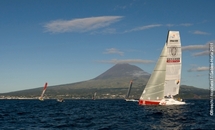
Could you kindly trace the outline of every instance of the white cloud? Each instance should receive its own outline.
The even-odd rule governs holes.
[[[114,28],[109,28],[105,29],[101,32],[104,34],[112,34],[116,33],[116,29]]]
[[[115,28],[106,28],[102,30],[96,30],[91,32],[90,34],[116,34],[117,32]]]
[[[127,30],[123,33],[126,33],[131,32],[144,30],[157,27],[164,26],[170,27],[177,26],[187,26],[185,27],[190,26],[192,26],[194,24],[188,23],[184,23],[180,24],[164,24],[166,25],[158,24],[152,24],[138,27],[128,30]]]
[[[197,30],[196,31],[192,31],[191,33],[201,35],[210,35],[210,33],[205,32]]]
[[[180,24],[166,24],[167,27],[180,26],[185,26],[186,27],[194,25],[190,23],[182,23]]]
[[[161,24],[150,24],[152,25],[148,25],[134,28],[130,30],[125,31],[126,34],[128,32],[139,31],[148,29],[162,26]]]
[[[205,56],[205,55],[209,56],[209,53],[210,43],[214,43],[214,41],[210,42],[209,42],[203,45],[194,45],[182,46],[182,50],[185,51],[191,51],[200,50],[204,50],[200,52],[196,52],[191,55],[194,56]],[[215,45],[213,45],[213,51],[215,49]]]
[[[120,5],[122,4],[119,5],[115,5],[117,6],[113,9],[116,10],[124,10],[129,8],[133,6],[136,1],[134,0],[133,1],[129,1],[131,2],[126,4],[124,2],[124,5]],[[123,3],[123,2],[122,1],[122,3]],[[144,3],[143,2],[143,4],[144,4]]]
[[[184,26],[189,27],[187,26],[192,26],[194,24],[188,23],[183,23],[181,24],[180,25],[180,26]]]
[[[130,75],[133,75],[135,77],[139,77],[145,75],[151,75],[143,71],[135,71]]]
[[[194,67],[196,68],[192,68],[188,70],[188,72],[201,71],[209,71],[209,67]]]
[[[85,32],[94,30],[106,27],[113,23],[114,23],[122,19],[124,17],[122,16],[101,16],[99,17],[94,17],[84,18],[68,20],[58,20],[52,21],[44,25],[45,28],[47,32],[57,33],[72,32]]]
[[[200,50],[209,49],[209,44],[204,44],[206,45],[194,45],[182,46],[182,49],[183,51],[188,50]]]
[[[202,56],[206,55],[209,56],[209,51],[207,50],[205,51],[200,52],[196,53],[193,53],[192,56]]]
[[[117,50],[119,49],[113,48],[109,48],[111,49],[105,49],[107,50],[103,53],[106,54],[118,54],[122,56],[124,55],[124,52]]]
[[[97,62],[104,63],[116,64],[121,63],[138,63],[147,64],[152,63],[155,61],[149,60],[135,59],[129,59],[121,60],[113,59],[111,60],[105,60],[99,61]]]

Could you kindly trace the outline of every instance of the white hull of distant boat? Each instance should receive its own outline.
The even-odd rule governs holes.
[[[127,101],[134,102],[138,102],[140,100],[130,99],[124,99]]]
[[[64,102],[64,100],[62,99],[57,99],[58,102]]]

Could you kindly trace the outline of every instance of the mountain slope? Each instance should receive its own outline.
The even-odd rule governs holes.
[[[147,77],[147,79],[150,75],[150,74],[144,71],[138,67],[137,66],[124,63],[125,64],[117,64],[100,75],[99,76],[95,78],[95,80],[102,79],[111,79],[109,78],[113,79],[114,78],[131,77],[135,78],[135,77],[139,78],[137,77]]]

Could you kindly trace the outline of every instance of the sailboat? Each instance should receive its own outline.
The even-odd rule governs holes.
[[[45,83],[41,96],[39,98],[40,101],[43,101],[45,99],[43,97],[45,92],[47,88],[48,83]]]
[[[58,98],[57,101],[60,102],[65,102],[63,98]]]
[[[95,100],[96,98],[96,91],[93,95],[92,99]]]
[[[130,92],[132,87],[133,81],[131,79],[130,83],[127,94],[125,97],[125,100],[128,101],[137,101],[138,103],[138,100],[133,99],[129,99]]]
[[[181,100],[179,101],[174,99],[173,96],[177,95],[179,93],[180,81],[181,77],[182,57],[180,36],[179,31],[168,31],[166,42],[161,53],[153,72],[147,83],[145,88],[142,93],[139,100],[139,105],[182,105],[186,103]]]

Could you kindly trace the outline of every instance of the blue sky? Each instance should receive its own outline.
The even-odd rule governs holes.
[[[182,79],[181,84],[191,85],[196,87],[209,89],[209,43],[215,43],[215,19],[214,15],[215,9],[215,1],[211,0],[204,1],[202,0],[185,0],[177,1],[167,0],[165,1],[145,0],[57,0],[2,0],[0,3],[0,62],[1,60],[0,69],[0,93],[8,92],[26,89],[41,87],[48,81],[49,86],[77,82],[92,79],[99,75],[110,68],[115,64],[121,62],[125,62],[136,65],[148,73],[152,72],[166,40],[167,31],[170,30],[180,31],[183,51],[182,66]]]

